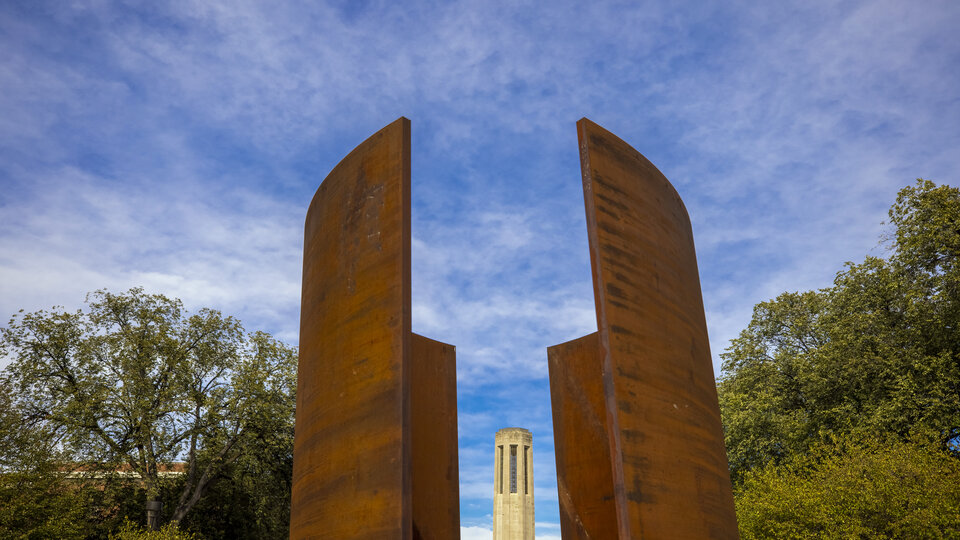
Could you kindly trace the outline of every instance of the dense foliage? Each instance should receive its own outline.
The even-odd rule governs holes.
[[[850,264],[837,276],[833,287],[816,292],[788,293],[756,306],[752,321],[725,353],[719,389],[732,471],[736,475],[805,450],[828,434],[846,433],[905,436],[922,429],[945,443],[960,434],[960,317],[960,190],[921,181],[901,191],[889,215],[895,229],[889,258],[868,257],[861,264]]]
[[[894,521],[941,511],[932,498],[916,495],[925,489],[936,493],[943,487],[941,469],[956,483],[956,444],[960,426],[960,189],[921,180],[901,190],[889,213],[892,228],[886,257],[868,257],[859,264],[848,263],[829,288],[818,291],[787,293],[756,306],[750,324],[721,356],[725,362],[718,387],[729,459],[742,525],[746,523],[745,537],[848,537],[836,531],[866,528],[869,537],[927,537],[926,529],[916,528],[909,534],[890,532]],[[902,501],[910,510],[900,517],[881,513],[883,526],[860,517],[873,500]],[[880,474],[886,465],[899,467],[910,480],[898,483]],[[960,513],[960,500],[947,489],[945,503],[954,514]],[[907,467],[904,455],[921,456],[915,468]],[[826,451],[837,439],[847,441],[842,449]],[[783,500],[778,504],[764,499],[768,492]],[[907,504],[911,499],[927,505],[924,509]],[[831,519],[848,519],[844,529]],[[864,445],[869,439],[885,443]]]
[[[160,522],[173,521],[208,538],[284,537],[287,529],[296,375],[296,351],[261,332],[245,333],[237,320],[206,308],[188,316],[179,301],[133,289],[122,295],[99,290],[88,297],[89,311],[70,313],[58,310],[16,315],[0,333],[2,352],[13,360],[0,377],[3,397],[0,436],[0,537],[104,537],[120,528],[126,517],[143,524],[148,499],[165,503]],[[164,474],[175,465],[184,469],[181,475]],[[194,517],[199,508],[211,514]]]
[[[736,500],[738,519],[743,540],[759,539],[860,538],[960,538],[960,461],[923,441],[879,441],[866,439],[858,442],[847,440],[814,446],[808,453],[793,456],[780,465],[769,464],[763,468],[746,474]]]
[[[110,535],[109,540],[200,540],[200,537],[195,534],[179,530],[178,522],[171,522],[156,530],[144,529],[129,521],[125,521],[118,532]]]

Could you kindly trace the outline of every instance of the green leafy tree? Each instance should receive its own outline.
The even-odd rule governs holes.
[[[779,465],[770,464],[746,474],[737,494],[736,505],[741,537],[745,540],[768,538],[783,539],[815,539],[905,538],[918,539],[960,538],[960,461],[921,438],[910,440],[895,439],[890,441],[843,439],[835,443],[814,445],[809,452],[792,456]]]
[[[52,435],[42,428],[31,428],[22,424],[22,417],[14,399],[12,389],[0,379],[0,538],[60,538],[83,537],[89,533],[87,507],[94,493],[82,479],[67,479],[62,466],[70,461],[68,456],[57,450]]]
[[[120,295],[100,290],[88,296],[89,311],[70,313],[58,310],[16,315],[0,335],[0,345],[13,360],[3,373],[4,384],[10,388],[24,429],[42,430],[70,452],[75,464],[113,471],[125,469],[135,473],[148,501],[169,498],[168,519],[182,522],[218,481],[243,462],[262,458],[251,454],[269,447],[278,454],[293,450],[284,433],[292,432],[297,351],[260,332],[245,334],[239,322],[207,308],[192,315],[184,313],[181,301],[148,294],[137,288]],[[162,473],[174,462],[185,461],[186,475],[172,479]]]
[[[749,471],[807,451],[811,446],[837,435],[849,434],[887,438],[890,434],[904,439],[914,432],[923,432],[947,448],[960,433],[960,268],[960,190],[919,179],[915,185],[902,189],[889,213],[892,227],[888,258],[868,257],[860,264],[849,263],[837,276],[832,287],[820,291],[785,294],[756,306],[750,324],[721,356],[725,362],[718,387],[731,470],[735,484]]]
[[[182,522],[183,526],[196,531],[206,538],[254,539],[267,538],[285,538],[289,537],[290,497],[292,487],[293,413],[294,402],[291,395],[272,390],[259,397],[265,401],[274,400],[273,405],[263,410],[279,411],[283,414],[256,419],[259,430],[245,441],[245,452],[221,471],[221,479],[212,486],[190,515]],[[294,372],[289,372],[285,384],[292,388],[296,384]]]

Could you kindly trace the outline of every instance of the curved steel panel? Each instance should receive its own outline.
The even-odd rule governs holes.
[[[308,209],[305,226],[298,385],[290,538],[410,538],[410,489],[409,394],[407,387],[410,340],[410,121],[400,118],[366,140],[341,161],[320,185]]]
[[[459,539],[459,513],[455,347],[411,333],[410,222],[410,122],[402,117],[366,140],[341,161],[320,185],[306,213],[299,365],[290,538],[375,539]]]
[[[586,118],[578,122],[582,172],[601,350],[605,351],[603,371],[619,531],[622,538],[737,538],[738,534],[691,226],[683,201],[662,173],[635,149]]]
[[[638,538],[739,538],[690,221],[680,196],[659,170],[628,144],[584,117],[577,124],[598,329],[598,333],[549,349],[559,482],[576,495],[567,497],[562,533],[565,540],[593,536],[593,531],[584,527],[598,511],[616,515],[616,533],[606,528],[601,537]],[[580,441],[603,444],[610,459],[605,462],[592,451],[569,448]],[[603,402],[605,441],[594,437],[598,403]],[[598,470],[595,477],[578,471],[590,461]]]

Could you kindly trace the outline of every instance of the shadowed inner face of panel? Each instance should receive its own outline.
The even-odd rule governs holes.
[[[617,522],[610,455],[607,433],[607,415],[603,390],[602,369],[602,352],[599,347],[599,335],[595,333],[578,339],[548,348],[548,359],[553,420],[561,527],[563,539],[617,538]]]
[[[455,540],[459,537],[459,490],[455,347],[413,333],[411,337],[410,380],[411,407],[412,471],[413,537],[426,539],[439,538]]]

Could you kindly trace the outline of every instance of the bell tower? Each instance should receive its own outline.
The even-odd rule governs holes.
[[[534,540],[534,506],[532,452],[532,434],[528,430],[521,428],[504,428],[497,432],[495,438],[495,467],[493,529],[493,540]]]

